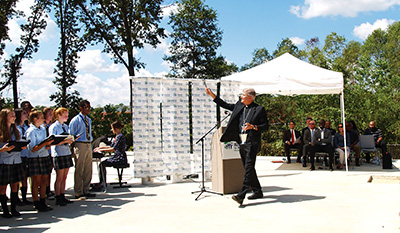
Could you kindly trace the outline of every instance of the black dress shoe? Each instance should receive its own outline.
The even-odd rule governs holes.
[[[310,168],[310,172],[311,171],[315,170],[315,166],[313,164]]]
[[[233,194],[232,199],[238,203],[238,204],[242,205],[244,199],[239,197],[238,195],[234,195]]]
[[[308,164],[304,163],[303,162],[302,167],[307,167],[307,165]]]
[[[299,158],[297,158],[296,162],[299,163],[301,163],[301,159]]]
[[[261,192],[257,193],[254,193],[250,196],[248,198],[249,200],[261,198],[263,197],[263,193],[259,193]]]
[[[96,194],[90,193],[85,193],[84,196],[87,197],[96,197]]]

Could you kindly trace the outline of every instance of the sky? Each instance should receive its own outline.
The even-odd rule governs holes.
[[[223,32],[222,46],[218,50],[218,55],[224,56],[227,61],[234,63],[239,67],[251,61],[253,50],[264,47],[271,53],[277,48],[277,44],[286,38],[290,38],[300,49],[304,48],[305,41],[317,36],[322,42],[327,35],[333,32],[345,37],[347,42],[352,40],[363,42],[373,30],[380,28],[385,30],[387,26],[400,19],[400,0],[283,0],[279,1],[271,0],[252,0],[248,1],[230,0],[206,0],[205,4],[217,12],[218,26]],[[81,53],[77,67],[79,71],[76,83],[72,90],[78,90],[83,98],[88,99],[92,106],[103,106],[107,104],[129,104],[130,97],[129,82],[129,76],[125,67],[112,62],[109,54],[102,53],[102,44],[90,47]],[[18,81],[18,92],[21,100],[28,100],[35,106],[52,106],[56,103],[50,101],[49,96],[58,90],[53,83],[55,76],[53,72],[59,44],[59,31],[52,17],[47,20],[48,26],[40,37],[40,45],[39,52],[33,55],[33,59],[24,61],[22,65],[22,74]],[[155,48],[146,45],[144,49],[134,51],[136,57],[146,64],[145,68],[137,71],[135,76],[150,77],[161,77],[168,73],[170,65],[161,58],[169,54],[168,47],[171,40],[167,37]],[[18,25],[24,22],[22,18],[10,20],[9,25],[9,32],[10,40],[6,44],[6,53],[0,60],[1,68],[5,58],[14,52],[19,42],[20,31]],[[173,0],[164,0],[164,17],[160,26],[166,29],[167,34],[171,32],[171,28],[168,24],[170,12],[177,10]],[[34,0],[19,0],[17,8],[27,13]],[[2,94],[12,98],[11,87]]]

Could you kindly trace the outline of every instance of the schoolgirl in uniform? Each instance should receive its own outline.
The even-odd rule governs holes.
[[[27,164],[28,159],[27,157],[28,153],[28,149],[25,149],[21,151],[21,155],[22,163],[24,171],[24,179],[21,181],[22,185],[20,188],[22,197],[22,203],[26,205],[28,204],[32,204],[32,202],[26,199],[27,191],[27,174],[28,162]],[[26,139],[25,133],[29,127],[25,122],[28,120],[28,115],[27,111],[21,108],[16,108],[18,109],[15,109],[16,118],[15,123],[19,132],[21,136],[21,139]]]
[[[17,217],[21,215],[16,209],[17,202],[18,196],[18,185],[20,181],[24,178],[22,162],[20,152],[14,151],[10,151],[16,146],[8,146],[8,142],[13,140],[14,141],[20,139],[20,134],[15,124],[15,112],[10,109],[2,109],[0,112],[0,200],[3,211],[2,217],[6,218],[10,218],[13,216]],[[11,187],[11,215],[8,210],[7,201],[6,190],[9,183]]]
[[[52,134],[49,133],[49,128],[52,123],[53,113],[53,109],[49,107],[46,107],[42,109],[42,112],[44,116],[44,122],[42,126],[45,128],[46,132],[46,137]],[[48,177],[48,179],[46,187],[46,193],[47,199],[52,200],[56,199],[55,198],[54,196],[55,196],[54,192],[52,192],[50,188],[51,186],[51,173],[54,167],[53,160],[51,160],[52,164],[52,168]],[[49,154],[51,154],[51,150],[49,148]]]
[[[39,145],[46,137],[46,129],[40,126],[44,123],[44,117],[42,112],[36,110],[30,113],[29,117],[30,125],[26,133],[27,139],[31,141],[28,145],[28,176],[30,176],[32,180],[32,196],[34,203],[34,208],[40,212],[52,210],[50,206],[45,204],[46,190],[46,186],[49,174],[50,174],[52,165],[51,164],[51,158],[48,151],[53,140],[48,141]],[[40,194],[40,201],[39,198],[39,192]]]
[[[73,138],[60,142],[58,145],[51,147],[51,155],[53,159],[54,168],[56,172],[56,179],[54,187],[55,191],[56,199],[56,205],[64,206],[69,203],[73,202],[65,198],[65,189],[66,181],[69,169],[73,165],[70,146],[73,142]],[[65,123],[68,119],[68,109],[62,107],[57,109],[56,109],[53,115],[53,122],[49,129],[49,135],[55,135],[68,134],[69,129],[67,124]]]

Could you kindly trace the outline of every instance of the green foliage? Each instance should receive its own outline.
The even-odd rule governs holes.
[[[253,57],[251,62],[242,66],[239,71],[243,71],[249,69],[266,62],[272,59],[273,58],[270,54],[266,48],[261,48],[259,49],[255,49],[253,52]]]
[[[367,128],[370,121],[375,121],[377,127],[383,131],[384,140],[390,143],[400,143],[400,123],[397,116],[400,111],[400,95],[399,91],[400,81],[399,73],[400,69],[400,22],[396,22],[388,27],[386,31],[379,29],[375,30],[363,43],[352,41],[346,42],[345,38],[333,32],[326,37],[322,45],[317,37],[309,40],[303,50],[299,50],[288,38],[283,40],[273,54],[276,57],[286,52],[290,53],[312,64],[331,70],[342,72],[344,77],[344,92],[346,121],[355,120],[358,129],[361,133]],[[334,129],[341,123],[340,103],[339,95],[303,95],[290,97],[286,96],[261,95],[256,98],[256,102],[266,108],[271,127],[269,131],[263,134],[263,143],[260,155],[283,155],[282,132],[289,128],[285,125],[293,119],[296,123],[296,129],[301,130],[305,125],[305,120],[309,116],[317,121],[321,119],[330,120]],[[258,54],[254,53],[252,62],[259,60]]]
[[[2,2],[1,1],[0,8],[0,56],[3,55],[4,51],[5,45],[4,41],[8,39],[9,39],[8,32],[9,29],[7,24],[9,19],[14,15],[16,14],[15,7],[17,0],[9,0]]]
[[[103,135],[107,135],[112,136],[111,125],[114,121],[118,120],[125,125],[122,131],[126,139],[127,143],[127,148],[131,148],[133,144],[133,139],[132,121],[131,112],[129,112],[128,107],[122,104],[116,105],[109,104],[103,107],[97,107],[92,110],[90,116],[92,120],[93,138],[95,139]]]
[[[222,56],[217,57],[216,52],[217,48],[221,46],[222,32],[218,27],[217,22],[217,13],[201,0],[182,0],[178,5],[178,12],[171,15],[169,23],[173,30],[170,36],[172,39],[170,49],[171,56],[165,56],[164,60],[168,61],[172,64],[169,76],[183,78],[218,78],[223,76],[232,72],[237,68],[227,66]],[[223,71],[216,74],[215,71]]]
[[[84,23],[86,27],[85,36],[87,41],[95,45],[99,42],[105,42],[104,52],[112,54],[114,62],[122,64],[126,67],[130,76],[135,76],[135,69],[144,68],[144,64],[139,59],[134,57],[134,48],[144,48],[145,43],[154,47],[160,43],[160,39],[165,38],[164,29],[158,26],[162,18],[162,11],[160,5],[163,0],[121,0],[117,1],[111,0],[74,0],[82,12],[81,19]]]
[[[58,53],[56,70],[55,68],[54,72],[57,76],[53,82],[59,89],[57,92],[50,95],[50,100],[55,102],[57,106],[69,108],[78,108],[78,103],[83,99],[79,97],[79,91],[70,91],[71,86],[76,83],[77,72],[76,66],[78,59],[78,52],[82,51],[85,47],[85,40],[84,40],[78,36],[80,29],[78,24],[78,20],[76,6],[72,1],[62,0],[53,1],[55,12],[56,21],[60,29],[60,44]]]
[[[16,53],[11,55],[4,63],[4,70],[1,75],[6,79],[0,82],[0,91],[2,91],[12,83],[13,75],[19,77],[22,63],[23,59],[31,59],[33,54],[37,52],[39,48],[39,41],[38,36],[43,32],[47,25],[46,21],[47,15],[46,9],[47,9],[49,3],[45,0],[36,1],[34,5],[31,7],[32,11],[31,15],[28,18],[26,24],[21,25],[21,29],[23,33],[20,38],[20,46],[15,49]],[[13,70],[16,72],[13,74]]]

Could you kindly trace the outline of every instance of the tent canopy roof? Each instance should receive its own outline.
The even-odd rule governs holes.
[[[343,89],[343,73],[327,70],[303,61],[287,53],[286,53],[272,60],[247,70],[221,78],[221,80],[231,80],[240,82],[240,86],[242,89],[247,88],[254,88],[258,94],[271,94],[288,95],[311,94],[340,94]]]

